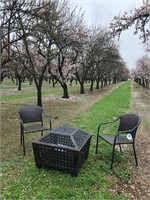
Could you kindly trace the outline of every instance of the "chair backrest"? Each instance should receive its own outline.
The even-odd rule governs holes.
[[[129,133],[131,134],[133,138],[135,138],[137,129],[140,123],[140,121],[141,121],[139,116],[135,114],[126,114],[119,117],[120,118],[120,122],[118,131],[119,131],[134,130]]]
[[[20,110],[19,113],[18,111],[20,117],[24,124],[25,123],[35,122],[39,122],[41,121],[42,123],[42,110],[44,110],[40,107],[35,105],[23,105]]]

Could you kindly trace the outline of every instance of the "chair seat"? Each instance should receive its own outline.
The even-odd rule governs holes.
[[[116,145],[119,144],[117,145],[122,144],[132,144],[133,142],[133,138],[132,140],[128,140],[126,137],[119,135],[118,134],[116,141]],[[99,137],[100,137],[105,140],[105,141],[111,145],[115,144],[114,143],[114,140],[115,136],[109,135],[99,135]]]
[[[28,133],[41,131],[50,130],[50,129],[43,127],[45,126],[39,125],[33,125],[31,126],[26,126],[24,129],[25,133]]]

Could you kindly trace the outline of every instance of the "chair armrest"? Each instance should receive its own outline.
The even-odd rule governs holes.
[[[50,120],[54,117],[47,115],[44,111],[43,109],[43,113],[49,120],[50,126],[50,130],[52,130],[52,120]]]
[[[118,118],[114,120],[113,121],[100,123],[97,130],[97,136],[99,133],[100,129],[102,125],[107,125],[112,124],[118,120],[120,118]]]
[[[114,137],[114,144],[116,144],[116,140],[119,135],[122,134],[126,134],[131,132],[131,130],[126,130],[124,131],[119,131]]]
[[[131,132],[133,130],[126,130],[122,131],[119,131],[115,136],[115,141],[117,137],[121,134],[126,134]]]
[[[24,124],[21,118],[20,117],[19,112],[18,115],[21,127],[24,129]]]
[[[133,132],[131,131],[135,131],[133,130],[135,129],[139,126],[139,122],[133,129],[129,130],[131,129],[128,130],[120,131],[115,135],[114,142],[115,145],[116,141],[117,137],[121,134],[127,134]]]
[[[48,118],[50,119],[54,117],[50,116],[46,113],[45,113],[44,109],[43,111],[44,115]]]

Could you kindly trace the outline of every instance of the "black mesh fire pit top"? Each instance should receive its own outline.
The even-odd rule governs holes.
[[[40,137],[42,138],[38,141],[44,143],[48,143],[53,144],[58,146],[67,148],[71,149],[80,150],[85,143],[91,136],[90,134],[79,129],[66,127],[65,126],[61,126],[57,128],[52,130],[50,133],[42,137]]]

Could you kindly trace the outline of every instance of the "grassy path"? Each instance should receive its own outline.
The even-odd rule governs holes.
[[[73,98],[68,100],[52,99],[48,101],[44,101],[44,107],[48,113],[58,116],[58,121],[56,120],[53,124],[57,126],[64,123],[71,126],[78,127],[87,131],[93,135],[88,159],[86,161],[80,170],[77,178],[72,178],[68,173],[60,171],[44,168],[40,170],[36,169],[33,156],[31,143],[32,139],[39,136],[39,134],[33,134],[29,135],[25,138],[27,150],[27,155],[23,157],[21,147],[19,143],[19,128],[16,112],[22,103],[19,99],[16,100],[16,104],[8,103],[10,104],[3,104],[2,113],[2,140],[1,147],[4,160],[2,166],[2,172],[3,176],[2,180],[2,193],[1,199],[70,199],[128,199],[123,193],[117,193],[112,190],[113,184],[110,180],[110,177],[119,177],[125,181],[129,181],[131,175],[128,171],[128,167],[124,165],[126,156],[117,156],[116,163],[119,163],[120,172],[119,174],[117,169],[114,175],[110,170],[110,165],[111,149],[107,146],[101,149],[102,154],[100,153],[97,157],[95,154],[95,144],[97,127],[100,122],[110,120],[119,115],[129,111],[131,99],[131,91],[130,82],[123,83],[113,91],[111,86],[101,92],[108,93],[91,107],[83,112],[82,106],[86,103],[85,109],[92,104],[91,98],[94,102],[98,96],[91,95],[91,93],[84,96],[74,94]],[[27,99],[26,104],[32,101]]]

